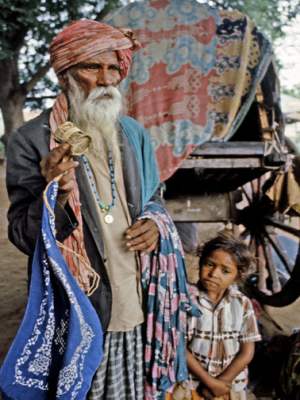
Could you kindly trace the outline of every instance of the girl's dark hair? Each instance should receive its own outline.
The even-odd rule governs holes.
[[[220,234],[214,238],[206,242],[200,250],[199,253],[200,258],[199,263],[200,269],[204,263],[211,253],[217,250],[222,250],[227,252],[231,254],[234,258],[237,264],[238,271],[240,278],[244,279],[247,275],[254,272],[255,266],[254,257],[249,250],[247,246],[244,242],[230,234]]]

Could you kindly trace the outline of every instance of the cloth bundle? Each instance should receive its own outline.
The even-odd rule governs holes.
[[[32,274],[27,307],[22,323],[4,362],[0,371],[0,386],[4,399],[27,400],[61,399],[66,400],[74,399],[79,400],[85,400],[94,374],[102,359],[102,352],[103,336],[99,319],[88,298],[79,287],[66,264],[56,243],[54,210],[58,185],[57,181],[52,181],[48,186],[44,194],[44,203],[41,234],[37,242],[32,267]]]
[[[200,311],[193,303],[188,291],[182,246],[175,226],[165,209],[157,203],[149,202],[145,208],[142,218],[152,219],[158,225],[160,236],[159,251],[153,255],[145,254],[141,256],[142,270],[142,284],[146,294],[147,313],[146,320],[145,367],[145,400],[164,399],[167,391],[171,391],[175,383],[189,379],[186,361],[186,346],[185,341],[187,321],[187,314],[199,315]]]

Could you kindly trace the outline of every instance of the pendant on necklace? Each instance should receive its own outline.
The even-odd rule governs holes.
[[[110,224],[113,223],[114,219],[112,215],[111,214],[107,214],[104,216],[104,220],[106,224]]]

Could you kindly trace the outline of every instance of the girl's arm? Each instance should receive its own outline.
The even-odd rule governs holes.
[[[251,361],[254,355],[255,346],[253,342],[242,342],[239,351],[235,357],[229,365],[217,378],[225,381],[224,382],[231,383],[237,375],[245,369]]]
[[[187,352],[187,363],[189,371],[199,379],[203,385],[207,387],[211,391],[214,396],[221,396],[229,392],[231,384],[230,386],[224,381],[214,378],[208,374],[208,373],[200,363],[193,355],[188,349]]]

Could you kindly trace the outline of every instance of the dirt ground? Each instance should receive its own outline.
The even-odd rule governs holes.
[[[27,265],[26,256],[16,249],[7,239],[7,229],[6,214],[8,205],[8,201],[5,186],[5,168],[3,162],[0,166],[0,256],[0,344],[0,365],[17,331],[24,313],[26,303],[27,281]]]

